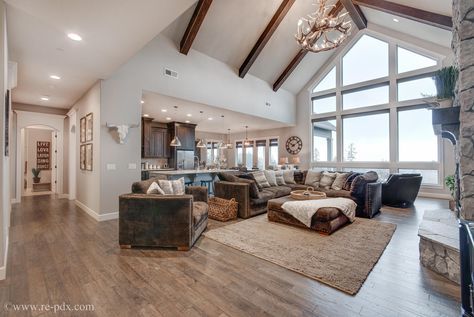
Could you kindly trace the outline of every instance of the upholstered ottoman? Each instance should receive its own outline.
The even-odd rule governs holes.
[[[330,234],[337,230],[349,222],[349,220],[339,209],[331,207],[326,208],[320,208],[312,218],[311,225],[311,229],[326,234]],[[267,216],[270,221],[278,222],[292,225],[304,228],[308,228],[297,219],[283,211],[281,207],[284,202],[294,200],[289,196],[286,196],[270,200],[269,199],[267,207],[268,209]]]

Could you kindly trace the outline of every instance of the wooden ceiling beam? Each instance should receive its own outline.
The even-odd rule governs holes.
[[[452,30],[452,18],[448,16],[443,15],[427,11],[411,7],[383,0],[354,0],[355,4],[363,6],[398,16],[433,26],[448,30]]]
[[[345,8],[349,14],[354,23],[358,28],[360,30],[361,30],[367,27],[367,20],[359,6],[356,4],[351,0],[340,0],[342,4]]]
[[[275,92],[279,89],[292,73],[303,59],[309,51],[301,49],[300,50],[288,65],[278,78],[273,85],[273,89]],[[330,16],[334,16],[340,13],[344,7],[343,6],[340,0],[339,0],[329,14]]]
[[[210,6],[213,0],[199,0],[192,17],[188,25],[186,30],[180,43],[180,53],[187,55],[198,32],[202,24]]]
[[[239,70],[239,77],[244,78],[244,77],[250,69],[252,65],[255,61],[278,27],[281,22],[288,12],[296,0],[283,0],[281,4],[264,30],[241,66]]]

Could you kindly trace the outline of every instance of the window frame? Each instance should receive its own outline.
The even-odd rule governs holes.
[[[276,139],[278,143],[278,151],[280,151],[279,147],[280,147],[280,136],[266,136],[264,137],[260,137],[248,138],[248,141],[253,142],[253,149],[252,166],[256,166],[258,162],[258,156],[257,141],[265,141],[265,152],[264,150],[265,158],[265,168],[271,165],[270,162],[270,140]],[[246,149],[249,148],[244,146],[245,139],[236,139],[233,141],[235,146],[240,142],[242,145],[242,166],[247,166],[246,157]],[[237,166],[237,149],[235,152],[235,166]]]
[[[444,151],[442,139],[438,136],[438,162],[400,162],[398,150],[398,110],[410,107],[414,108],[427,107],[427,103],[435,99],[430,97],[403,101],[398,102],[398,82],[406,81],[431,76],[434,72],[442,67],[442,61],[445,56],[381,34],[371,30],[366,29],[361,31],[327,65],[316,74],[313,84],[308,87],[309,98],[308,99],[311,127],[315,121],[322,121],[336,119],[336,161],[315,161],[314,154],[314,143],[313,132],[311,128],[311,167],[323,166],[340,170],[344,168],[372,168],[389,169],[391,173],[397,173],[399,169],[417,169],[438,170],[438,185],[422,185],[427,189],[436,189],[443,188],[444,168],[443,155]],[[342,118],[353,114],[358,116],[378,112],[389,112],[389,138],[390,160],[386,162],[343,162],[343,129]],[[364,34],[389,43],[389,76],[343,86],[342,77],[342,60],[345,55]],[[351,91],[368,89],[387,84],[389,88],[389,102],[385,104],[375,105],[344,110],[343,105],[342,95]],[[436,65],[406,72],[399,74],[397,66],[398,58],[396,49],[399,47],[430,58],[436,61]],[[336,93],[336,111],[317,114],[313,112],[313,99],[319,99]],[[336,67],[336,88],[318,92],[312,91],[334,66]]]

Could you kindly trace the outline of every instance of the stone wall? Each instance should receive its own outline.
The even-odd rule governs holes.
[[[468,220],[474,220],[474,0],[453,0],[453,40],[452,44],[455,56],[455,64],[460,70],[455,104],[461,106],[460,119],[460,140],[459,144],[460,156],[461,193],[462,216]]]

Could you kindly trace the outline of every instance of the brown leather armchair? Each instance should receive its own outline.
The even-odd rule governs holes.
[[[134,183],[131,194],[124,194],[119,197],[119,243],[121,248],[142,247],[173,247],[179,250],[189,250],[207,227],[208,220],[207,187],[186,187],[186,195],[147,195],[146,190],[151,182],[147,181]]]

